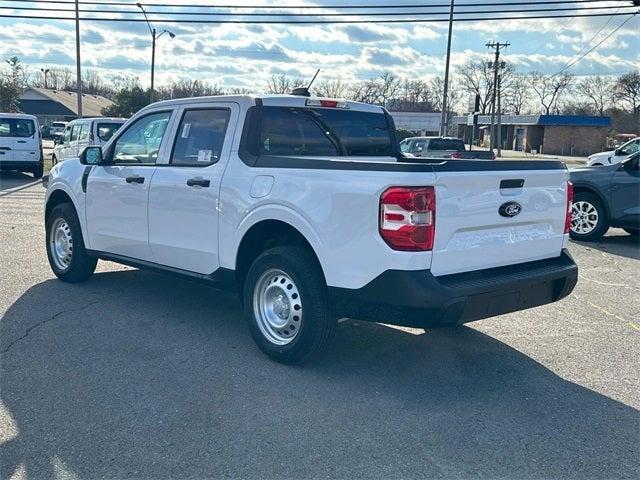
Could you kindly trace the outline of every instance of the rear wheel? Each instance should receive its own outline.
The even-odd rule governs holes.
[[[572,239],[580,241],[596,241],[600,240],[609,228],[606,212],[600,200],[596,195],[586,192],[579,192],[575,194],[572,206],[572,218],[570,231],[570,235]]]
[[[73,205],[69,203],[64,203],[55,207],[47,218],[46,227],[46,239],[48,260],[54,274],[63,281],[74,283],[84,281],[92,275],[96,267],[97,259],[87,255],[79,222]]]
[[[43,165],[40,164],[32,170],[33,176],[37,179],[42,178],[43,174]]]
[[[330,311],[326,284],[321,270],[314,256],[305,248],[285,246],[273,248],[262,253],[251,265],[244,284],[244,303],[246,319],[255,342],[263,352],[280,363],[299,363],[321,353],[326,348],[334,333],[337,321]]]

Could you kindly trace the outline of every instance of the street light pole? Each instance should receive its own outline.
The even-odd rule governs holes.
[[[448,33],[447,49],[446,54],[445,71],[443,91],[442,109],[440,127],[440,136],[446,136],[447,120],[447,111],[448,107],[447,103],[449,74],[450,58],[451,48],[452,32],[454,8],[454,0],[451,0],[450,7],[450,11]]]
[[[40,68],[41,71],[44,75],[44,88],[47,89],[47,74],[49,73],[50,69],[48,69]]]
[[[79,11],[79,0],[75,0],[75,19],[76,41],[76,68],[77,70],[76,75],[77,97],[77,118],[83,118],[82,105],[82,92],[81,69],[80,44],[80,34]]]
[[[175,38],[175,34],[165,29],[158,35],[155,28],[151,24],[148,19],[146,12],[143,7],[141,3],[137,3],[136,5],[142,12],[145,18],[148,27],[152,37],[152,47],[151,70],[150,93],[150,103],[154,103],[154,88],[155,66],[155,56],[156,40],[162,36],[165,32],[169,35],[171,39]]]

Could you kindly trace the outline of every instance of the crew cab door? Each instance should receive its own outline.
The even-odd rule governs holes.
[[[93,167],[88,176],[86,187],[86,219],[90,249],[148,261],[154,261],[149,245],[147,212],[149,187],[156,168],[156,161],[166,154],[166,133],[173,111],[165,110],[146,114],[129,125],[109,146],[104,155],[112,164]]]
[[[180,109],[170,135],[173,144],[170,155],[165,164],[159,165],[150,186],[149,203],[149,243],[157,263],[187,271],[210,275],[219,267],[218,248],[218,206],[221,181],[230,154],[233,137],[239,114],[239,106],[234,103],[213,103]]]
[[[634,158],[624,161],[612,175],[611,179],[610,198],[610,207],[612,219],[616,222],[632,228],[638,228],[640,225],[640,174],[637,154]]]

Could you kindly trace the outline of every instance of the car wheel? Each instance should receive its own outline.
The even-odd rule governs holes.
[[[35,179],[38,179],[42,178],[43,174],[43,165],[39,165],[35,168],[34,168],[32,172]]]
[[[640,234],[640,229],[638,229],[624,228],[623,230],[633,236],[639,236]]]
[[[585,192],[580,192],[575,194],[572,206],[572,218],[570,230],[570,235],[572,239],[580,241],[596,241],[600,240],[609,228],[606,212],[600,200],[596,195]]]
[[[55,155],[52,155],[52,166],[56,165],[58,163],[57,159]]]
[[[63,281],[74,283],[84,281],[92,275],[96,267],[97,259],[87,255],[79,222],[76,212],[72,204],[64,203],[55,207],[47,218],[46,225],[46,244],[49,263],[54,274]]]
[[[246,318],[252,335],[259,348],[267,355],[278,362],[289,364],[302,362],[319,354],[325,350],[335,331],[337,320],[330,311],[326,284],[321,269],[312,253],[300,247],[276,247],[262,253],[251,265],[244,284],[244,305]]]

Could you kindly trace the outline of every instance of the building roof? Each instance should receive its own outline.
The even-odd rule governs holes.
[[[557,115],[502,115],[501,122],[504,125],[528,125],[551,126],[576,126],[599,127],[608,127],[612,124],[610,117],[604,116]],[[491,122],[491,115],[478,115],[478,125],[489,125]],[[467,124],[468,116],[458,116],[453,118],[454,124]]]
[[[26,89],[21,97],[21,108],[25,113],[47,115],[62,115],[66,116],[77,115],[77,96],[76,92],[31,87]],[[102,116],[101,110],[113,104],[109,99],[99,95],[83,94],[82,97],[83,116]]]

